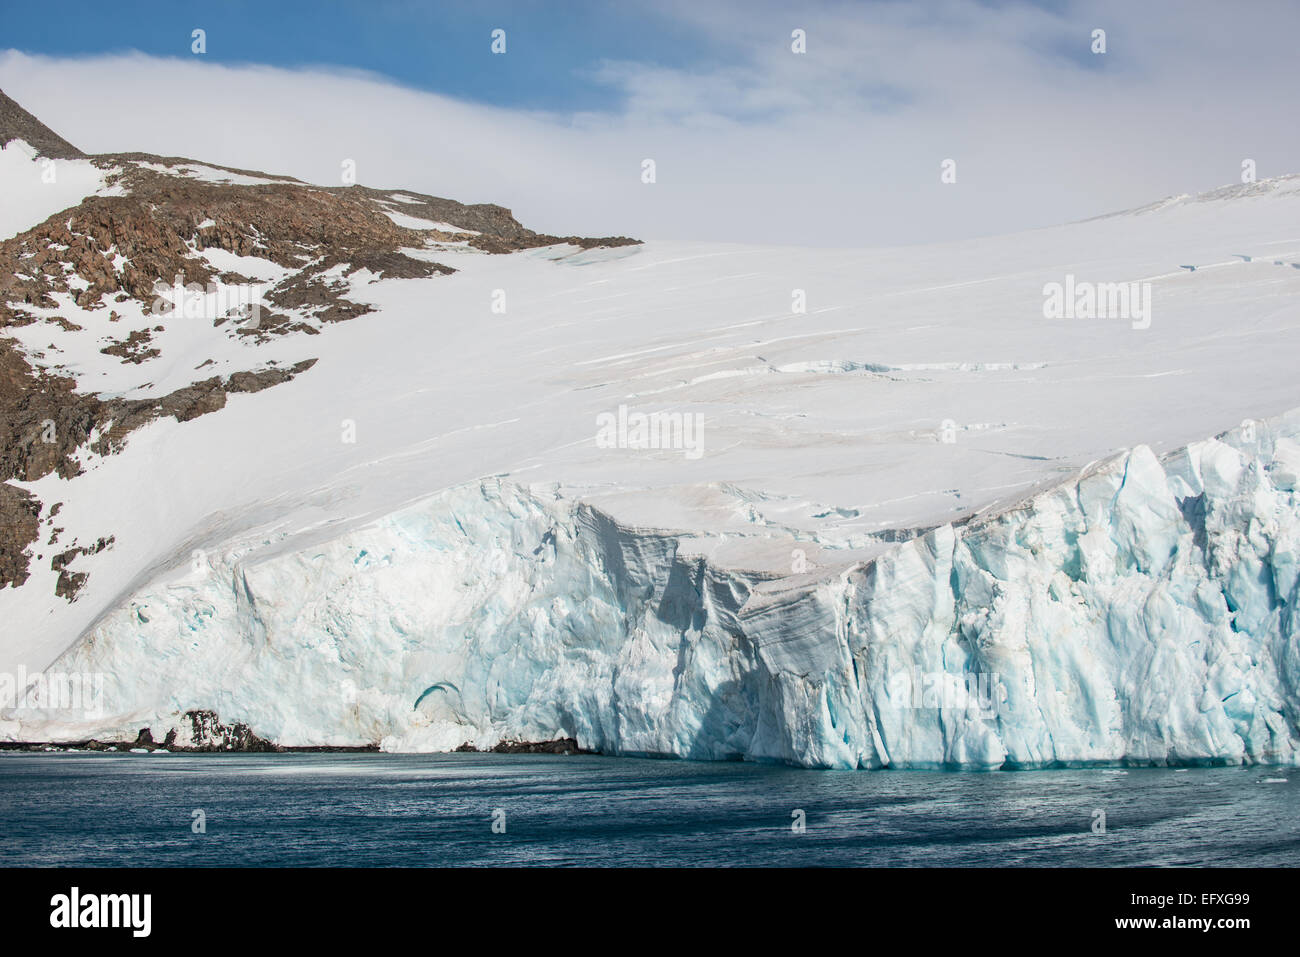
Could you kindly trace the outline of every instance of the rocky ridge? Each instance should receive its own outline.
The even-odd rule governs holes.
[[[554,237],[525,228],[506,208],[361,186],[319,187],[290,178],[141,153],[85,155],[0,91],[0,146],[20,139],[48,160],[87,160],[104,173],[104,190],[0,243],[0,588],[21,586],[28,580],[41,525],[54,513],[19,485],[54,473],[67,479],[83,472],[87,460],[119,451],[132,431],[163,416],[182,422],[222,409],[229,394],[255,392],[287,381],[311,368],[315,357],[205,377],[160,397],[131,399],[87,390],[50,358],[23,349],[9,331],[42,323],[81,333],[77,318],[88,311],[110,310],[109,321],[123,326],[97,351],[146,370],[163,355],[154,337],[181,316],[156,309],[160,291],[178,281],[186,286],[249,288],[257,278],[213,265],[208,250],[275,266],[283,277],[269,286],[256,317],[229,313],[207,317],[215,331],[255,345],[283,336],[317,336],[328,325],[368,314],[373,308],[347,299],[348,278],[362,269],[377,277],[421,278],[449,274],[453,268],[408,253],[456,243],[493,255],[566,242],[585,248],[634,244],[631,238]],[[73,543],[54,557],[61,596],[73,601],[86,575],[66,565],[89,550]],[[429,229],[398,225],[403,216],[414,222]]]

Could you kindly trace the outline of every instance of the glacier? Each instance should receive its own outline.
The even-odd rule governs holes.
[[[258,363],[306,370],[271,389],[233,393],[214,414],[142,424],[111,456],[78,452],[78,472],[13,483],[43,505],[23,587],[0,588],[0,744],[88,741],[223,747],[234,741],[416,752],[564,739],[601,753],[766,761],[818,768],[1008,768],[1127,763],[1295,763],[1297,412],[1294,377],[1300,288],[1299,176],[1285,176],[1070,224],[1007,236],[913,247],[838,250],[654,240],[610,249],[562,243],[496,256],[440,233],[401,254],[456,271],[414,278],[335,266],[339,294],[373,312],[254,346],[215,324],[157,320],[130,303],[81,304],[70,292],[5,333],[25,360],[104,400],[149,398]],[[1151,290],[1141,322],[1050,317],[1043,296],[1075,279]],[[6,706],[32,675],[88,678],[96,708]],[[679,449],[605,439],[602,422],[694,423]],[[288,266],[194,247],[194,262],[272,280]],[[137,365],[103,349],[131,326],[159,353]],[[69,199],[118,188],[69,166]],[[30,155],[9,149],[1,173],[30,174]]]
[[[604,511],[549,488],[496,479],[461,484],[345,532],[197,559],[160,575],[105,615],[50,670],[105,675],[106,714],[92,722],[57,711],[0,713],[0,738],[54,740],[185,728],[184,712],[203,707],[285,746],[352,746],[378,742],[384,751],[426,751],[571,737],[583,748],[614,754],[770,761],[814,768],[1025,768],[1103,764],[1296,763],[1300,694],[1300,498],[1300,410],[1193,443],[1161,457],[1142,445],[1089,465],[1066,481],[935,527],[874,557],[785,575],[716,566],[688,533],[621,524]]]

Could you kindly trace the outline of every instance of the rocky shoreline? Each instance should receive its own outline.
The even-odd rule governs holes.
[[[502,741],[491,748],[483,749],[476,748],[467,742],[455,749],[453,753],[532,754],[592,755],[600,752],[581,748],[574,738],[563,738],[545,742]]]
[[[139,742],[103,741],[92,739],[87,741],[71,742],[0,742],[0,751],[17,752],[111,752],[206,753],[328,753],[379,752],[379,745],[290,747],[274,745],[267,747],[225,748],[174,746],[168,748],[165,744],[143,745]]]
[[[258,736],[246,724],[223,725],[215,711],[195,710],[184,714],[190,725],[188,734],[182,739],[177,728],[170,729],[160,743],[149,728],[141,729],[134,740],[109,740],[89,739],[74,741],[0,741],[0,751],[38,752],[219,753],[379,753],[379,743],[351,746],[285,746]],[[503,741],[490,748],[479,749],[467,742],[455,749],[453,753],[542,754],[576,755],[599,753],[581,748],[574,738],[563,738],[545,742]]]
[[[153,752],[166,753],[381,753],[379,745],[374,743],[360,746],[282,746],[254,737],[247,746],[230,746],[222,748],[211,746],[189,746],[155,742],[145,729],[135,741],[102,741],[95,739],[69,742],[0,741],[0,752],[70,753],[75,752],[128,753]],[[574,739],[567,738],[544,742],[501,742],[492,748],[478,749],[466,742],[451,753],[514,754],[594,755],[600,753],[579,747]]]

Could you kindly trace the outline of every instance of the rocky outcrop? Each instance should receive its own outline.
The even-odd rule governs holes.
[[[104,399],[75,392],[73,379],[35,370],[8,340],[0,337],[0,588],[23,585],[29,577],[30,547],[39,538],[41,503],[11,481],[34,481],[53,472],[69,479],[83,470],[75,454],[84,448],[99,456],[119,452],[131,432],[159,418],[172,417],[181,423],[223,408],[229,393],[254,393],[289,380],[314,366],[316,359],[306,359],[284,369],[277,366],[206,379],[156,399]],[[53,567],[60,574],[55,593],[71,601],[84,584],[88,573]]]
[[[80,470],[73,456],[101,419],[104,405],[95,398],[74,392],[72,379],[33,370],[9,340],[0,337],[0,588],[21,585],[29,578],[30,546],[39,536],[41,503],[27,492],[10,483],[14,480],[33,481],[55,472],[68,479]]]
[[[94,751],[101,752],[150,751],[192,753],[214,753],[235,752],[270,753],[291,751],[306,752],[371,752],[379,750],[377,745],[351,747],[285,748],[258,736],[245,724],[226,725],[221,722],[219,716],[211,710],[194,710],[184,713],[181,728],[169,728],[161,741],[156,740],[151,728],[141,728],[134,740],[90,739],[70,742],[0,741],[0,751]]]
[[[566,241],[580,246],[623,245],[637,240],[544,236],[524,227],[503,206],[471,204],[413,193],[396,194],[363,187],[317,187],[286,177],[207,166],[208,178],[196,174],[194,161],[141,153],[85,155],[0,92],[0,144],[20,138],[49,158],[89,159],[102,170],[113,195],[95,195],[0,244],[0,588],[21,585],[29,578],[31,547],[40,533],[41,503],[11,482],[32,482],[52,473],[68,480],[81,472],[84,455],[113,455],[135,429],[164,416],[183,422],[223,409],[228,393],[254,393],[285,382],[312,366],[315,359],[208,377],[152,399],[105,398],[78,390],[76,378],[37,365],[5,331],[44,322],[80,334],[85,311],[135,300],[150,319],[147,328],[129,328],[96,344],[99,352],[144,369],[162,354],[154,339],[172,318],[170,307],[155,309],[161,289],[175,283],[248,285],[249,278],[216,268],[202,254],[208,249],[265,260],[282,268],[285,277],[266,292],[255,324],[234,313],[211,318],[213,327],[254,345],[285,335],[317,336],[325,324],[350,320],[373,310],[348,298],[348,277],[362,270],[383,278],[422,278],[452,273],[452,268],[406,253],[440,241],[466,241],[485,252],[500,253]],[[66,567],[83,549],[56,555],[57,595],[74,600],[88,574]],[[468,232],[410,229],[393,221],[399,206],[401,213]],[[211,181],[225,171],[231,182]],[[109,322],[121,321],[117,309],[112,309]]]
[[[502,741],[490,748],[476,748],[469,741],[454,749],[456,753],[535,754],[557,754],[561,755],[594,754],[599,752],[581,748],[576,740],[571,737],[539,742],[519,741]]]
[[[30,575],[28,570],[31,556],[27,551],[28,546],[38,538],[40,523],[41,504],[26,491],[7,483],[0,483],[0,587],[22,585]]]
[[[75,600],[77,594],[84,585],[88,577],[88,573],[72,571],[67,566],[80,555],[94,555],[112,546],[114,537],[99,539],[93,546],[83,547],[73,547],[55,555],[51,562],[51,569],[59,574],[56,586],[56,595],[70,601]]]
[[[109,346],[101,349],[100,353],[116,356],[128,363],[139,364],[144,362],[161,354],[159,350],[150,346],[153,332],[160,331],[162,327],[152,330],[134,330],[125,339],[116,341]]]
[[[215,712],[208,710],[194,710],[186,713],[184,717],[189,723],[183,734],[172,728],[164,738],[164,746],[170,749],[201,752],[224,751],[243,751],[264,752],[278,750],[273,743],[257,736],[246,724],[223,725]],[[140,738],[153,737],[148,729],[140,731]]]
[[[566,243],[584,248],[611,247],[640,244],[640,240],[624,237],[562,237],[538,233],[525,227],[515,219],[510,210],[494,204],[467,205],[452,200],[405,191],[398,193],[359,186],[341,188],[348,192],[366,197],[379,207],[431,222],[442,223],[469,231],[475,235],[447,237],[465,240],[474,247],[490,253],[506,253],[524,249]],[[393,196],[401,196],[402,200],[394,202]]]
[[[67,159],[82,158],[86,155],[51,130],[0,90],[0,147],[17,138],[25,141],[45,157],[55,159]]]
[[[268,260],[295,273],[271,301],[286,308],[307,305],[292,292],[339,263],[412,278],[449,272],[449,268],[401,255],[400,248],[423,245],[421,236],[398,226],[370,204],[349,198],[347,194],[298,185],[229,186],[169,176],[137,168],[121,176],[129,196],[91,196],[75,209],[57,214],[32,229],[0,245],[0,327],[36,321],[24,306],[57,307],[53,293],[67,293],[80,309],[100,308],[106,297],[133,298],[149,310],[158,294],[158,285],[171,286],[178,275],[184,284],[206,285],[219,276],[197,253],[210,248]],[[342,300],[335,292],[312,305],[328,306]]]

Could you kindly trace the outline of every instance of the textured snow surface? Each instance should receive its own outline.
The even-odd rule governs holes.
[[[36,150],[23,140],[14,140],[0,148],[0,240],[9,239],[39,224],[55,213],[79,205],[86,197],[98,193],[109,195],[114,191],[105,185],[105,177],[113,171],[99,169],[88,160],[51,159],[38,156]]]
[[[558,247],[501,257],[444,247],[435,256],[460,271],[427,280],[377,280],[363,269],[342,281],[377,313],[254,350],[204,329],[159,332],[163,355],[131,370],[103,368],[95,316],[60,310],[88,331],[85,343],[43,324],[19,330],[31,352],[58,343],[48,360],[132,396],[185,379],[211,350],[219,365],[320,358],[309,372],[188,423],[158,420],[72,481],[51,476],[26,486],[45,503],[62,502],[60,548],[113,534],[114,547],[72,563],[91,577],[75,604],[55,598],[47,547],[24,588],[0,590],[0,666],[105,672],[107,716],[91,723],[65,713],[0,715],[0,736],[44,739],[168,729],[185,709],[206,708],[285,744],[366,744],[413,750],[568,736],[599,750],[789,761],[807,766],[956,765],[1142,760],[1294,761],[1300,640],[1296,633],[1296,371],[1300,342],[1300,180],[1290,178],[1035,233],[930,247],[829,251],[658,242],[611,250]],[[1043,286],[1065,280],[1152,283],[1150,328],[1112,319],[1045,320]],[[600,447],[597,420],[621,408],[701,415],[704,453]],[[807,312],[791,310],[794,291],[806,292]]]

